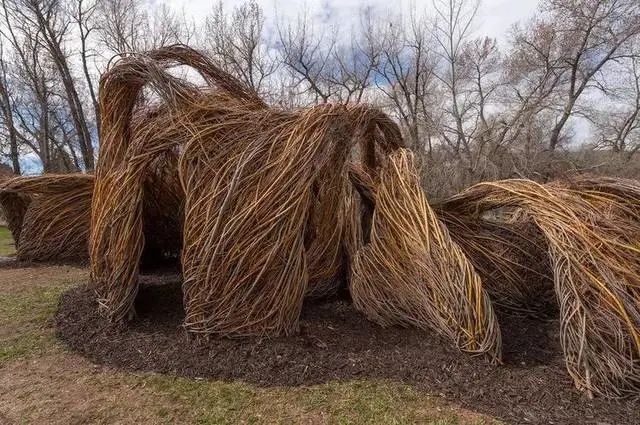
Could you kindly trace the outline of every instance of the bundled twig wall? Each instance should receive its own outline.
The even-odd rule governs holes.
[[[175,112],[216,115],[217,111],[199,107],[188,108],[203,96],[196,87],[169,74],[166,69],[177,64],[190,66],[196,69],[208,83],[217,89],[205,106],[216,107],[227,103],[244,104],[246,108],[261,108],[265,106],[260,99],[227,74],[221,71],[200,54],[180,45],[124,59],[103,75],[100,83],[101,133],[101,148],[92,208],[91,273],[99,295],[99,302],[105,314],[113,320],[120,320],[133,314],[133,301],[137,292],[137,273],[144,246],[144,220],[145,192],[170,193],[169,197],[151,196],[160,210],[172,215],[161,217],[164,223],[181,223],[181,210],[184,199],[182,191],[177,189],[175,173],[170,180],[152,178],[154,173],[158,173],[166,167],[159,158],[172,158],[171,153],[183,145],[190,132],[189,124],[195,117],[183,119],[180,123]],[[160,106],[149,104],[142,90],[146,84],[164,101]],[[150,108],[152,118],[134,121],[134,117]],[[145,190],[145,184],[151,180],[156,182]],[[179,234],[181,229],[170,230]]]
[[[9,191],[0,191],[0,209],[13,238],[15,244],[18,244],[25,214],[31,199],[26,195]],[[7,172],[2,168],[0,168],[0,186],[15,176],[11,173]]]
[[[596,185],[582,184],[582,189],[591,188],[585,192],[567,188],[560,184],[541,185],[527,180],[508,180],[498,182],[478,184],[444,203],[448,210],[469,217],[476,217],[481,213],[506,207],[519,207],[524,209],[545,236],[552,265],[556,296],[560,309],[561,340],[565,355],[567,368],[577,387],[588,392],[617,396],[637,394],[640,389],[640,247],[637,220],[620,220],[622,214],[630,213],[634,208],[629,193],[637,193],[638,185],[629,183],[630,187],[612,185],[595,192]]]
[[[553,298],[553,280],[545,241],[541,232],[523,210],[500,211],[472,217],[453,213],[440,205],[434,205],[436,214],[449,231],[452,239],[460,246],[482,279],[483,285],[494,303],[513,313],[520,313],[538,315],[548,311]]]
[[[185,246],[183,256],[186,327],[195,332],[227,334],[289,333],[295,330],[307,285],[309,270],[305,245],[305,228],[312,195],[311,187],[319,169],[338,140],[344,138],[342,150],[346,150],[350,128],[342,107],[326,105],[312,109],[300,115],[260,110],[247,112],[241,110],[227,115],[225,126],[210,126],[203,123],[199,128],[212,143],[206,144],[195,138],[185,145],[181,171],[186,194]]]
[[[418,174],[411,154],[403,149],[392,155],[380,174],[374,197],[375,204],[370,240],[355,256],[352,268],[351,292],[355,306],[366,314],[369,319],[384,325],[402,324],[432,329],[454,340],[461,350],[477,354],[487,354],[492,361],[499,362],[501,357],[501,340],[499,327],[489,298],[482,288],[480,278],[460,248],[450,237],[448,232],[429,205],[420,186]]]
[[[28,261],[70,261],[79,262],[86,261],[88,257],[88,241],[91,198],[93,190],[93,176],[81,174],[55,175],[55,174],[39,176],[20,176],[0,183],[0,196],[5,197],[5,209],[9,211],[20,211],[13,220],[9,223],[16,242],[18,259]]]
[[[388,121],[376,122],[377,111],[358,106],[322,105],[304,111],[287,113],[266,109],[251,111],[238,110],[225,114],[225,125],[210,125],[207,121],[197,122],[198,139],[191,139],[185,146],[180,169],[186,196],[185,239],[183,259],[186,318],[185,326],[194,332],[230,335],[264,333],[276,334],[289,333],[296,329],[304,294],[315,296],[334,289],[332,283],[344,266],[344,248],[350,204],[345,201],[346,180],[345,165],[357,135],[370,125],[383,134],[389,134]],[[398,141],[380,137],[385,149],[394,149]]]

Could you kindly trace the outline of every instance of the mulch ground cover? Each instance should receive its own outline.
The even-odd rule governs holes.
[[[145,276],[136,301],[137,317],[126,327],[116,327],[108,323],[99,315],[93,291],[85,286],[75,287],[62,296],[55,321],[58,336],[73,350],[86,356],[97,363],[132,370],[152,371],[194,378],[245,382],[263,386],[297,386],[358,379],[383,379],[401,382],[442,397],[457,405],[502,419],[508,423],[581,424],[640,424],[640,400],[611,401],[600,398],[590,400],[575,389],[564,367],[558,336],[558,320],[499,315],[504,347],[504,366],[492,366],[481,358],[474,358],[459,352],[443,339],[429,332],[406,328],[382,328],[368,321],[353,308],[346,295],[304,306],[298,334],[289,337],[267,338],[213,338],[207,341],[188,336],[181,325],[184,315],[179,275]]]

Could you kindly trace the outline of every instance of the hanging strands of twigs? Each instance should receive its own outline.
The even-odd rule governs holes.
[[[480,213],[507,207],[518,207],[524,209],[545,236],[553,272],[555,292],[560,309],[561,342],[564,350],[567,368],[577,387],[590,394],[597,393],[612,396],[635,395],[640,389],[640,240],[637,236],[639,222],[634,220],[619,220],[620,216],[631,212],[634,197],[639,193],[637,184],[627,183],[617,186],[611,181],[596,184],[586,181],[570,189],[564,184],[550,184],[543,186],[528,180],[507,180],[496,182],[479,184],[446,201],[443,207],[460,215],[475,216]]]
[[[5,211],[12,211],[15,218],[8,220],[16,241],[17,251],[16,255],[19,260],[30,261],[64,261],[83,262],[88,259],[88,245],[90,209],[93,186],[93,176],[81,174],[50,174],[41,176],[18,176],[0,183],[0,197],[5,197]]]
[[[25,195],[10,191],[0,191],[0,208],[6,221],[7,226],[11,233],[16,247],[19,242],[24,217],[30,201],[29,197]],[[0,185],[2,185],[15,176],[11,173],[7,172],[4,169],[0,168]]]
[[[388,162],[380,174],[374,197],[375,206],[371,230],[370,242],[357,253],[352,265],[351,292],[356,308],[364,312],[369,319],[386,326],[395,324],[416,326],[425,329],[432,329],[452,339],[462,351],[477,354],[486,354],[494,363],[501,360],[501,340],[499,327],[489,298],[482,287],[480,279],[461,249],[450,237],[447,231],[428,204],[421,188],[412,155],[405,149],[389,156]]]

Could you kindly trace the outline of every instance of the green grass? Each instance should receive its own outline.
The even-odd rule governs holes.
[[[13,239],[10,230],[5,226],[0,226],[0,256],[7,256],[15,254],[15,248]]]
[[[51,318],[57,306],[60,296],[71,284],[58,284],[48,287],[38,287],[17,292],[0,294],[0,366],[17,359],[43,354],[52,348],[56,347],[57,343],[52,331],[47,325],[47,321]]]
[[[17,359],[32,357],[37,354],[45,354],[50,348],[54,347],[56,342],[53,336],[44,334],[36,331],[23,332],[19,337],[15,338],[0,339],[0,368],[1,366]]]
[[[158,375],[143,378],[146,387],[172,400],[171,406],[189,405],[195,422],[199,424],[276,423],[326,422],[340,424],[353,424],[376,423],[401,424],[421,423],[434,425],[489,424],[482,418],[473,418],[472,414],[461,416],[455,408],[444,405],[439,399],[417,391],[406,385],[385,381],[366,381],[334,382],[308,387],[278,388],[262,388],[242,383],[229,383],[191,380],[186,378]],[[157,416],[170,423],[179,418],[179,414],[168,407],[161,407],[156,411]]]

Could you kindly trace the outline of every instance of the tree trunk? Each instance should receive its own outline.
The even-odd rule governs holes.
[[[19,154],[16,130],[12,123],[9,130],[10,148],[10,155],[14,174],[19,175],[21,174],[21,169],[19,161]]]
[[[94,153],[91,138],[82,105],[71,74],[68,66],[67,59],[57,41],[57,36],[50,24],[43,15],[41,10],[35,7],[34,11],[37,17],[39,24],[43,30],[43,34],[61,78],[66,92],[72,118],[79,142],[81,152],[86,170],[90,172],[94,170]]]
[[[548,147],[550,151],[555,151],[556,148],[559,142],[559,137],[561,132],[572,113],[573,107],[575,103],[575,99],[571,99],[568,104],[564,107],[563,113],[560,119],[556,124],[551,133]]]
[[[0,92],[2,104],[1,106],[3,111],[4,119],[8,132],[10,148],[10,157],[14,174],[19,175],[21,174],[21,169],[19,161],[19,156],[17,134],[14,122],[9,95],[4,84],[4,81],[0,80]]]

